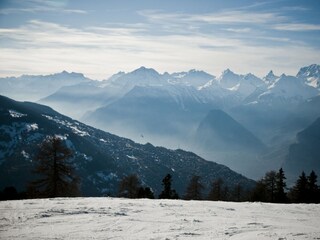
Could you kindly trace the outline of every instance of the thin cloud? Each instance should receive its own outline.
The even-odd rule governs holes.
[[[307,11],[311,9],[305,7],[299,6],[286,6],[288,7],[283,7],[282,10],[287,11]]]
[[[273,29],[277,30],[288,31],[295,31],[299,32],[304,31],[319,31],[320,29],[320,25],[314,24],[309,24],[293,23],[289,23],[287,24],[278,24],[273,26]]]
[[[147,65],[161,71],[172,71],[187,70],[196,67],[217,75],[227,67],[242,73],[255,69],[255,74],[262,76],[271,67],[275,70],[282,69],[289,73],[292,73],[292,66],[301,66],[316,60],[320,61],[319,55],[314,49],[301,45],[293,45],[289,42],[285,45],[280,47],[253,44],[246,39],[237,39],[226,36],[222,37],[216,34],[206,34],[202,33],[185,35],[177,33],[173,34],[155,35],[150,32],[141,25],[116,28],[90,27],[83,29],[37,20],[33,20],[18,28],[0,28],[0,39],[10,42],[10,46],[0,46],[1,53],[0,58],[1,69],[6,69],[0,72],[2,76],[7,75],[8,71],[15,73],[43,74],[66,70],[82,72],[91,78],[104,79],[108,76],[120,70],[129,71],[142,65]]]
[[[5,8],[0,9],[0,14],[9,15],[7,14],[26,13],[33,13],[52,12],[68,13],[77,14],[87,14],[88,12],[84,10],[78,9],[71,9],[67,8],[67,2],[69,1],[63,0],[26,0],[25,1],[21,1],[21,2],[17,1],[17,6],[13,8]]]
[[[273,12],[254,12],[239,10],[225,11],[216,13],[200,14],[194,14],[172,13],[165,13],[155,10],[145,10],[143,11],[139,11],[138,13],[153,22],[165,22],[188,23],[195,23],[218,24],[223,24],[230,23],[235,24],[246,23],[255,24],[268,23],[272,23],[286,20],[288,18],[277,13]]]
[[[211,24],[220,24],[231,23],[235,24],[244,23],[257,24],[274,22],[286,20],[286,17],[282,16],[277,13],[267,12],[259,12],[237,11],[225,11],[227,12],[208,14],[200,15],[196,15],[190,16],[190,20],[197,21],[202,21]]]
[[[249,33],[251,30],[251,28],[227,28],[226,31],[237,33]]]

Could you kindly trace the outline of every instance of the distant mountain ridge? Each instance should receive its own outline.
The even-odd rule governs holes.
[[[48,75],[23,75],[19,77],[14,77],[0,78],[0,94],[6,95],[11,97],[15,99],[24,100],[36,101],[42,98],[54,93],[62,87],[77,84],[88,83],[92,81],[91,79],[87,78],[81,73],[62,71],[61,73],[57,73]]]
[[[103,81],[88,81],[79,75],[76,83],[66,86],[59,86],[58,90],[48,96],[42,97],[47,92],[40,89],[41,98],[38,102],[49,106],[62,113],[93,126],[118,135],[126,137],[143,144],[150,142],[156,145],[172,148],[182,147],[206,157],[227,165],[237,171],[255,178],[258,171],[242,171],[251,167],[253,162],[265,162],[268,168],[279,168],[286,159],[278,157],[267,161],[265,156],[274,156],[274,149],[279,149],[281,156],[286,155],[290,145],[295,141],[296,134],[304,129],[320,115],[319,98],[320,89],[316,83],[319,81],[319,64],[312,65],[300,68],[296,76],[290,76],[283,74],[276,76],[271,70],[265,77],[260,78],[251,73],[243,74],[238,74],[229,69],[225,70],[220,76],[216,77],[203,71],[195,70],[162,74],[151,68],[141,67],[128,73],[120,72]],[[204,147],[195,144],[195,136],[199,125],[213,109],[221,110],[254,135],[257,142],[262,142],[266,148],[267,153],[236,156],[242,153],[246,153],[246,148],[242,145],[235,153],[230,144],[227,152],[234,152],[233,156],[226,154],[217,156],[213,152],[209,155],[202,155],[200,149]],[[26,87],[26,92],[34,92],[32,97],[40,96],[35,84],[32,88]],[[3,91],[6,96],[15,93],[15,84],[13,84],[10,91]],[[17,93],[23,94],[18,84]]]
[[[81,176],[81,191],[86,196],[99,196],[105,194],[116,194],[119,181],[123,176],[130,174],[137,174],[143,183],[152,188],[158,195],[162,188],[161,182],[163,177],[169,173],[173,176],[174,186],[180,195],[184,193],[187,181],[193,174],[201,176],[205,184],[209,187],[210,181],[219,177],[223,178],[226,184],[230,187],[240,183],[246,188],[250,188],[254,185],[254,181],[250,180],[222,165],[204,160],[193,153],[180,150],[169,150],[162,147],[155,147],[149,143],[142,145],[125,138],[122,138],[86,125],[60,114],[49,107],[29,102],[18,102],[0,95],[0,119],[1,123],[0,130],[0,188],[13,185],[19,190],[25,189],[26,183],[35,177],[30,174],[33,167],[33,160],[36,153],[36,147],[46,135],[56,134],[66,141],[75,154],[73,161],[76,171]]]

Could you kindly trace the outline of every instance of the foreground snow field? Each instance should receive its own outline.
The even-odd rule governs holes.
[[[268,239],[282,240],[297,239],[320,239],[320,205],[312,204],[290,204],[244,203],[170,200],[138,200],[107,198],[57,198],[51,199],[13,201],[0,202],[0,239],[116,239],[161,239],[165,240],[174,239],[257,239],[261,240]]]

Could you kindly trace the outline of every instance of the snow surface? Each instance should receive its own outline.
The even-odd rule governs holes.
[[[54,199],[44,199],[0,202],[0,239],[128,239],[209,239],[237,239],[244,240],[257,239],[261,240],[272,239],[278,240],[301,239],[320,239],[320,205],[312,204],[290,204],[246,203],[218,202],[171,200],[152,200],[142,199],[136,200],[108,198],[58,198]]]

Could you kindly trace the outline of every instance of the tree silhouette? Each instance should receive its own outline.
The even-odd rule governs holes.
[[[276,184],[276,177],[277,175],[275,171],[270,171],[266,173],[265,176],[263,180],[266,187],[267,195],[267,201],[272,202],[276,201],[275,200]]]
[[[287,199],[286,194],[284,190],[286,186],[285,180],[286,178],[284,172],[282,168],[280,168],[278,173],[276,174],[275,179],[275,188],[276,186],[275,193],[275,202],[279,203],[283,203],[287,202]]]
[[[313,170],[307,178],[308,180],[308,191],[307,202],[310,203],[319,203],[320,199],[319,198],[319,189],[316,183],[317,183],[317,176],[315,172]]]
[[[184,197],[187,200],[201,200],[202,198],[202,191],[204,188],[200,181],[200,176],[193,175],[187,188],[186,193]]]
[[[254,201],[270,202],[274,202],[275,200],[276,191],[277,187],[276,188],[277,182],[277,173],[274,171],[268,171],[262,179],[258,180],[256,185],[251,194],[251,200]]]
[[[211,182],[211,189],[208,195],[208,200],[218,201],[221,200],[226,200],[227,191],[227,187],[223,188],[224,183],[222,179],[220,178],[217,179]]]
[[[162,181],[162,184],[164,188],[160,195],[159,196],[160,199],[179,199],[179,197],[175,190],[173,189],[171,189],[172,181],[172,176],[169,174],[167,174]]]
[[[266,185],[264,181],[264,179],[259,179],[261,180],[258,180],[256,185],[251,194],[251,198],[250,196],[251,201],[256,201],[265,202],[269,201],[268,200],[267,194],[268,196]]]
[[[118,195],[119,197],[132,198],[148,198],[153,199],[154,197],[153,193],[149,187],[145,187],[145,188],[141,186],[140,181],[137,175],[133,174],[131,175],[126,176],[120,181],[119,186],[119,191]]]
[[[133,174],[125,177],[120,181],[119,188],[119,195],[120,197],[133,198],[137,198],[138,196],[138,191],[140,187],[140,182],[137,176],[138,175]]]
[[[154,195],[152,191],[149,187],[140,187],[138,190],[138,194],[137,198],[145,198],[154,199]]]
[[[308,180],[304,172],[303,171],[296,182],[295,186],[292,188],[291,195],[293,202],[302,203],[306,203],[308,198]]]
[[[240,183],[239,183],[235,185],[232,192],[232,200],[238,202],[243,201],[243,188]]]
[[[7,187],[6,186],[2,192],[0,190],[0,200],[14,200],[19,198],[19,195],[15,187],[11,186]]]
[[[34,172],[42,176],[41,178],[35,181],[30,184],[29,189],[32,189],[32,192],[37,194],[32,197],[54,197],[75,196],[79,194],[79,181],[78,177],[74,173],[74,169],[69,160],[74,156],[72,152],[63,142],[58,136],[47,136],[39,146],[39,151],[35,159],[36,165]]]

